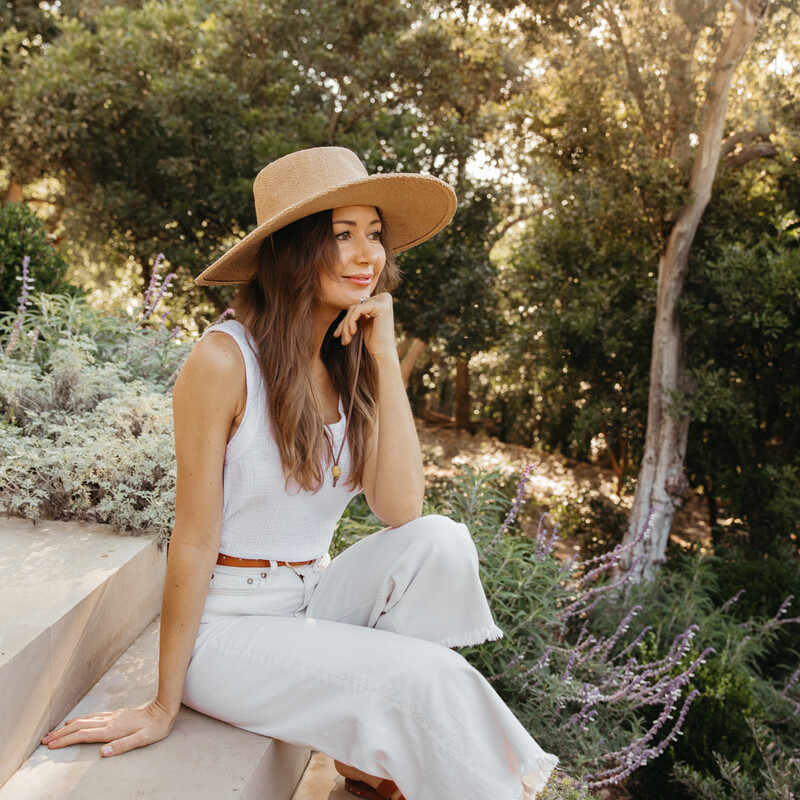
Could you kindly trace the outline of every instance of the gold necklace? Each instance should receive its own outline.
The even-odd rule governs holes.
[[[363,342],[359,336],[355,373],[351,390],[348,410],[345,418],[346,422],[343,436],[337,453],[334,456],[333,449],[333,443],[334,437],[329,425],[324,422],[324,417],[321,413],[316,398],[316,393],[312,384],[312,397],[318,414],[323,421],[323,425],[326,430],[326,440],[328,442],[333,462],[331,469],[331,473],[333,478],[333,486],[336,487],[339,478],[342,472],[339,462],[347,437],[355,399],[355,394],[359,376],[363,347]]]

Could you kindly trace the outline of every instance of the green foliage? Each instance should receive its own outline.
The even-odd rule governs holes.
[[[537,800],[592,800],[593,795],[581,786],[580,782],[575,780],[559,769],[557,768],[552,772],[546,785],[537,795]]]
[[[791,192],[797,192],[797,170],[775,165],[767,177],[749,173],[723,176],[715,201],[709,208],[709,225],[702,228],[694,269],[690,275],[682,311],[687,331],[687,350],[694,390],[689,402],[693,418],[687,462],[695,480],[713,500],[717,498],[732,517],[744,520],[753,552],[763,552],[800,534],[800,459],[794,444],[800,432],[797,410],[800,405],[800,238],[787,222]]]
[[[496,125],[494,103],[510,95],[519,84],[519,71],[498,38],[476,24],[430,13],[428,3],[365,4],[359,0],[328,0],[310,5],[292,0],[243,6],[236,0],[96,4],[80,12],[69,4],[60,6],[59,35],[43,53],[15,58],[12,89],[0,107],[4,128],[0,162],[21,183],[48,178],[59,180],[58,197],[71,243],[99,247],[106,258],[120,265],[128,256],[144,266],[159,252],[168,253],[183,289],[196,305],[211,302],[222,311],[229,295],[226,289],[193,287],[189,279],[256,223],[251,190],[253,176],[265,163],[301,147],[337,144],[353,148],[373,171],[424,169],[462,188],[467,164],[485,133]],[[488,267],[482,230],[465,226],[450,247],[466,282]],[[478,346],[492,322],[477,325]],[[446,265],[449,259],[439,256],[433,266]],[[448,231],[437,240],[441,246],[451,235]]]
[[[34,363],[5,359],[0,362],[0,407],[2,435],[0,439],[0,500],[8,512],[32,518],[91,519],[116,525],[122,531],[153,534],[166,541],[174,512],[175,469],[170,398],[164,391],[149,384],[131,379],[115,364],[94,362],[91,343],[85,338],[65,339],[54,349],[44,372]]]
[[[746,559],[746,553],[735,547],[721,548],[712,566],[717,584],[715,598],[720,602],[725,602],[731,598],[738,597],[730,606],[730,616],[744,624],[754,618],[764,619],[772,617],[776,612],[778,603],[786,597],[800,598],[800,563],[796,552],[786,548],[769,556]],[[781,626],[774,634],[765,651],[757,660],[757,670],[762,676],[777,681],[785,680],[800,660],[800,626]]]
[[[26,256],[30,258],[30,270],[36,291],[56,293],[67,289],[66,275],[67,265],[64,259],[54,248],[48,237],[41,219],[24,203],[10,203],[4,206],[0,205],[0,314],[16,308],[21,285],[17,279],[21,274],[23,260]]]
[[[465,186],[455,218],[444,236],[438,236],[401,256],[404,279],[397,292],[396,316],[405,332],[424,341],[437,340],[444,341],[447,355],[467,358],[493,345],[504,330],[503,322],[495,310],[499,304],[497,267],[489,260],[489,244],[491,235],[498,222],[497,200],[488,186]]]
[[[675,765],[675,776],[688,790],[691,796],[700,800],[750,800],[757,797],[761,800],[790,800],[800,795],[800,761],[797,756],[786,752],[776,745],[770,730],[766,726],[756,724],[751,720],[749,725],[757,750],[757,763],[755,768],[746,769],[742,763],[717,755],[719,778],[712,777],[683,764]]]
[[[650,341],[654,317],[656,244],[648,221],[635,195],[636,184],[629,175],[608,169],[601,171],[582,171],[552,189],[552,201],[559,213],[545,213],[533,222],[516,250],[512,303],[517,310],[514,321],[524,338],[539,345],[519,352],[512,365],[541,377],[537,393],[544,398],[538,437],[549,446],[586,458],[593,437],[602,432],[615,450],[624,439],[634,457],[641,452],[646,415]]]
[[[489,679],[528,730],[549,750],[559,754],[568,771],[589,783],[602,785],[602,768],[628,764],[625,753],[635,759],[641,755],[635,745],[646,733],[649,721],[637,705],[637,691],[654,679],[656,671],[632,684],[627,682],[637,663],[636,642],[625,650],[622,642],[636,612],[630,605],[610,601],[597,581],[612,563],[594,572],[604,561],[582,568],[576,562],[564,562],[552,553],[552,534],[543,529],[533,538],[512,532],[505,518],[509,491],[497,485],[497,476],[465,472],[442,498],[441,511],[469,525],[479,553],[483,583],[491,607],[505,635],[504,639],[465,649],[467,658]],[[697,666],[677,655],[668,667],[690,674]],[[601,611],[595,612],[602,624],[597,626],[589,608],[599,603]],[[512,514],[519,510],[520,493],[512,506]]]
[[[175,497],[175,467],[171,406],[168,390],[189,349],[159,320],[153,323],[147,314],[127,315],[98,312],[87,305],[82,296],[35,294],[24,314],[8,313],[0,318],[0,452],[0,502],[8,512],[34,518],[91,519],[116,525],[121,531],[154,534],[165,542],[171,529]],[[16,336],[24,342],[12,350],[4,343]]]
[[[567,539],[574,537],[578,540],[582,556],[586,558],[592,558],[609,551],[622,542],[627,526],[627,512],[597,491],[580,489],[574,493],[564,495],[551,505],[550,510],[551,522],[557,526],[560,537]]]
[[[758,710],[753,688],[754,679],[720,658],[712,657],[698,672],[692,685],[701,694],[693,703],[686,720],[682,737],[671,746],[662,758],[646,766],[635,775],[631,782],[637,793],[654,800],[671,800],[682,795],[673,773],[677,762],[684,763],[703,775],[712,776],[717,774],[716,754],[721,753],[736,759],[743,769],[753,769],[756,749],[747,720]]]
[[[715,557],[701,558],[692,553],[673,558],[668,568],[661,571],[655,581],[635,587],[628,600],[641,606],[640,622],[652,628],[647,657],[654,660],[667,649],[675,634],[691,623],[698,627],[694,645],[696,650],[712,646],[715,652],[695,674],[691,685],[701,693],[688,712],[683,735],[669,746],[664,755],[635,773],[632,784],[640,794],[654,800],[671,800],[688,796],[672,773],[679,762],[696,775],[712,782],[720,778],[719,758],[739,764],[739,768],[756,780],[760,752],[748,720],[755,718],[768,727],[776,746],[790,752],[800,744],[800,722],[794,712],[797,690],[788,674],[798,666],[800,656],[787,641],[800,625],[779,608],[785,596],[777,585],[763,597],[763,604],[737,609],[738,602],[726,602],[743,586],[726,578],[727,585],[738,587],[732,594],[722,588],[726,565]],[[767,660],[779,661],[784,667],[779,672],[762,669]],[[614,620],[597,619],[596,624],[609,631]]]
[[[114,364],[123,370],[127,379],[138,378],[159,385],[171,385],[191,346],[191,338],[179,329],[169,329],[159,321],[142,320],[140,314],[110,313],[97,310],[90,306],[83,297],[67,295],[50,295],[36,292],[31,298],[32,304],[23,317],[23,341],[36,331],[37,337],[32,346],[18,348],[12,356],[21,360],[29,356],[42,368],[48,364],[64,339],[76,340],[83,344],[94,361]],[[7,341],[17,320],[16,313],[0,314],[0,343]]]

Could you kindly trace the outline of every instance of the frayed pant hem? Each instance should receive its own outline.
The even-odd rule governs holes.
[[[503,631],[499,627],[492,625],[491,627],[478,631],[465,634],[449,636],[438,640],[439,643],[448,648],[455,648],[478,645],[488,641],[496,641],[502,639],[504,635]]]
[[[536,766],[528,765],[523,768],[523,775],[522,779],[523,789],[523,800],[533,800],[546,785],[553,770],[557,767],[559,760],[557,757],[551,754],[544,754],[541,760]]]

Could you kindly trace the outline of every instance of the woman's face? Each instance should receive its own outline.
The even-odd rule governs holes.
[[[332,233],[338,246],[339,256],[335,279],[324,271],[321,276],[322,301],[323,305],[335,308],[337,312],[359,302],[360,298],[370,296],[384,267],[386,258],[381,238],[381,222],[376,208],[371,206],[348,206],[334,209],[332,213]]]

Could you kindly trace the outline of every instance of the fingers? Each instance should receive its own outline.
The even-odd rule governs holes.
[[[62,747],[74,743],[82,741],[103,741],[99,739],[93,739],[87,738],[92,730],[99,730],[108,723],[111,712],[103,712],[92,716],[75,718],[68,720],[58,729],[50,732],[42,739],[42,743],[52,748]]]
[[[83,717],[78,717],[69,719],[64,722],[62,727],[67,726],[75,722],[79,722],[82,720],[92,720],[110,717],[117,712],[95,712],[91,716]]]
[[[348,345],[354,338],[358,330],[360,318],[373,319],[386,317],[391,324],[391,307],[392,302],[391,297],[387,292],[382,294],[367,298],[366,302],[354,304],[348,308],[344,318],[339,323],[334,331],[333,335],[341,338],[342,345]],[[391,326],[393,332],[393,322]]]
[[[74,744],[85,743],[107,742],[113,739],[114,734],[106,728],[100,727],[93,727],[89,728],[79,728],[71,732],[64,733],[56,738],[46,739],[42,742],[47,745],[49,749],[60,749]]]
[[[146,734],[145,729],[140,729],[132,734],[113,741],[100,748],[101,757],[106,758],[124,753],[150,744],[154,739]]]
[[[334,332],[334,336],[341,337],[341,341],[343,345],[349,344],[355,336],[358,329],[358,320],[363,317],[372,317],[375,312],[367,308],[367,305],[359,303],[350,307],[345,316],[340,322]]]

